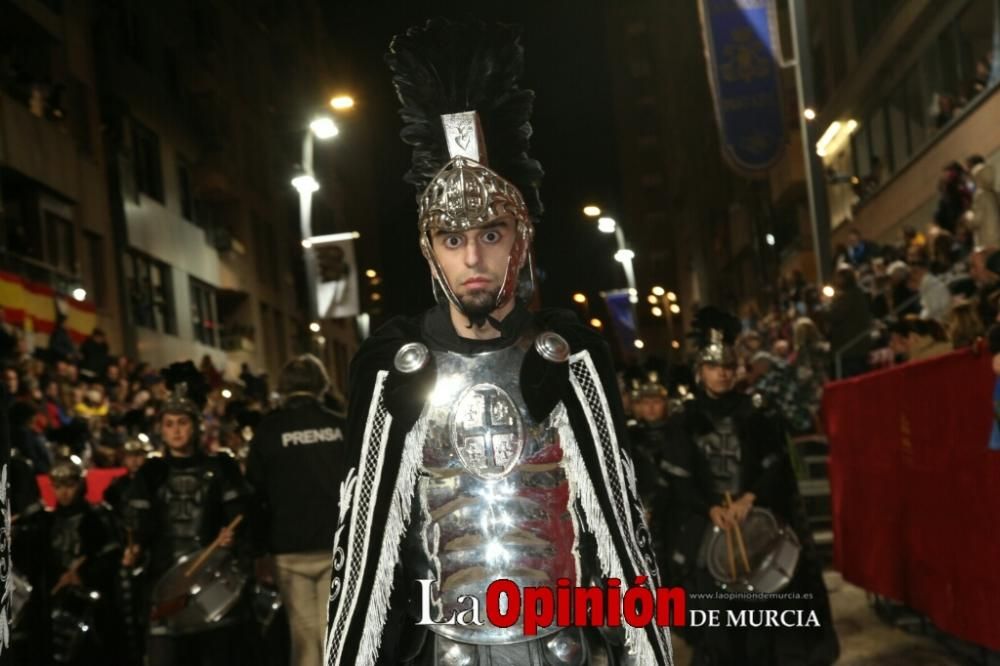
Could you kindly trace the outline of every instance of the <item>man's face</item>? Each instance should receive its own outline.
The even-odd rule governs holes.
[[[182,413],[176,414],[167,413],[161,419],[161,435],[164,442],[170,451],[175,454],[186,455],[191,453],[191,443],[194,425],[190,416]]]
[[[847,243],[849,247],[855,247],[859,244],[860,240],[860,236],[856,233],[852,233],[848,235]]]
[[[53,483],[53,490],[56,497],[57,504],[61,507],[66,507],[71,505],[75,499],[81,482],[77,481],[62,481]]]
[[[499,218],[492,223],[483,227],[464,232],[435,231],[432,240],[432,249],[449,285],[467,313],[472,316],[484,316],[494,311],[497,297],[505,276],[509,257],[516,239],[514,223],[510,218]]]
[[[723,365],[715,363],[703,363],[699,369],[699,375],[703,386],[711,396],[720,396],[725,394],[732,390],[736,377],[735,367],[728,365]]]
[[[664,420],[666,416],[667,404],[665,399],[658,397],[644,397],[635,403],[634,411],[636,417],[646,422],[651,423],[659,422]]]

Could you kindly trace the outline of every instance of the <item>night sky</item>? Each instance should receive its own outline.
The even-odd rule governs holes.
[[[536,91],[531,155],[541,161],[546,173],[540,192],[546,211],[536,230],[535,248],[538,266],[544,277],[541,288],[543,306],[571,307],[570,294],[581,289],[596,298],[598,290],[626,286],[621,267],[613,261],[614,240],[596,231],[596,225],[581,215],[583,203],[593,200],[617,207],[619,187],[614,140],[609,59],[606,53],[606,29],[603,4],[595,0],[568,2],[507,2],[500,5],[467,2],[375,3],[330,3],[326,9],[337,79],[357,97],[358,106],[339,140],[337,170],[349,193],[362,187],[362,179],[371,179],[376,187],[372,204],[381,239],[376,248],[370,239],[362,245],[362,262],[383,274],[385,314],[413,314],[432,304],[429,273],[417,247],[415,192],[402,181],[411,153],[399,138],[398,104],[383,57],[393,36],[434,16],[460,19],[467,16],[522,25],[526,65],[521,85]],[[351,156],[359,151],[372,155],[371,171],[350,169]]]

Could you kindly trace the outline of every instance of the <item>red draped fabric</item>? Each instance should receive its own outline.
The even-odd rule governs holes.
[[[104,492],[108,485],[117,477],[124,474],[128,471],[123,467],[117,468],[96,468],[87,470],[86,482],[87,486],[86,499],[91,503],[95,504],[102,501]],[[47,507],[54,507],[56,502],[49,475],[37,475],[36,477],[43,501]]]
[[[994,377],[988,352],[962,351],[829,384],[824,393],[823,414],[831,452],[829,468],[833,510],[835,565],[851,583],[905,604],[925,614],[942,630],[965,640],[1000,651],[1000,452],[987,449],[992,423]]]

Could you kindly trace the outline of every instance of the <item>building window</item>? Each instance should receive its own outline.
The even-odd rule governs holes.
[[[89,281],[86,287],[88,294],[95,305],[100,309],[104,308],[106,304],[107,274],[104,259],[103,238],[94,232],[84,231],[85,257],[87,264],[87,269],[84,273],[85,277]]]
[[[196,213],[191,180],[191,171],[189,163],[183,159],[178,159],[178,185],[180,200],[181,216],[186,220],[196,223]]]
[[[65,275],[76,275],[76,257],[73,225],[70,221],[47,209],[44,213],[45,228],[46,262]]]
[[[137,191],[159,201],[163,202],[163,186],[159,138],[156,134],[141,124],[132,120],[133,155]]]
[[[218,346],[218,328],[216,294],[215,288],[194,278],[190,278],[190,297],[192,322],[194,337],[197,341],[210,346]]]
[[[164,333],[177,335],[175,310],[170,267],[136,250],[129,250],[126,255],[125,268],[126,282],[130,296],[130,308],[133,321],[137,325]]]

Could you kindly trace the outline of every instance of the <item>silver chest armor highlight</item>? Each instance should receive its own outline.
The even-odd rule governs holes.
[[[528,335],[505,349],[469,356],[448,352],[434,352],[438,380],[423,413],[428,425],[417,492],[416,516],[408,535],[407,579],[436,579],[431,588],[432,618],[447,621],[456,612],[468,611],[476,598],[483,625],[435,624],[430,629],[449,638],[470,643],[499,645],[527,640],[520,622],[509,628],[495,627],[486,620],[486,589],[497,579],[511,579],[521,586],[556,586],[559,577],[578,585],[577,532],[569,504],[569,489],[558,433],[552,422],[555,411],[539,424],[530,417],[519,387],[521,364],[534,339]],[[539,629],[538,637],[560,630],[554,626]]]

